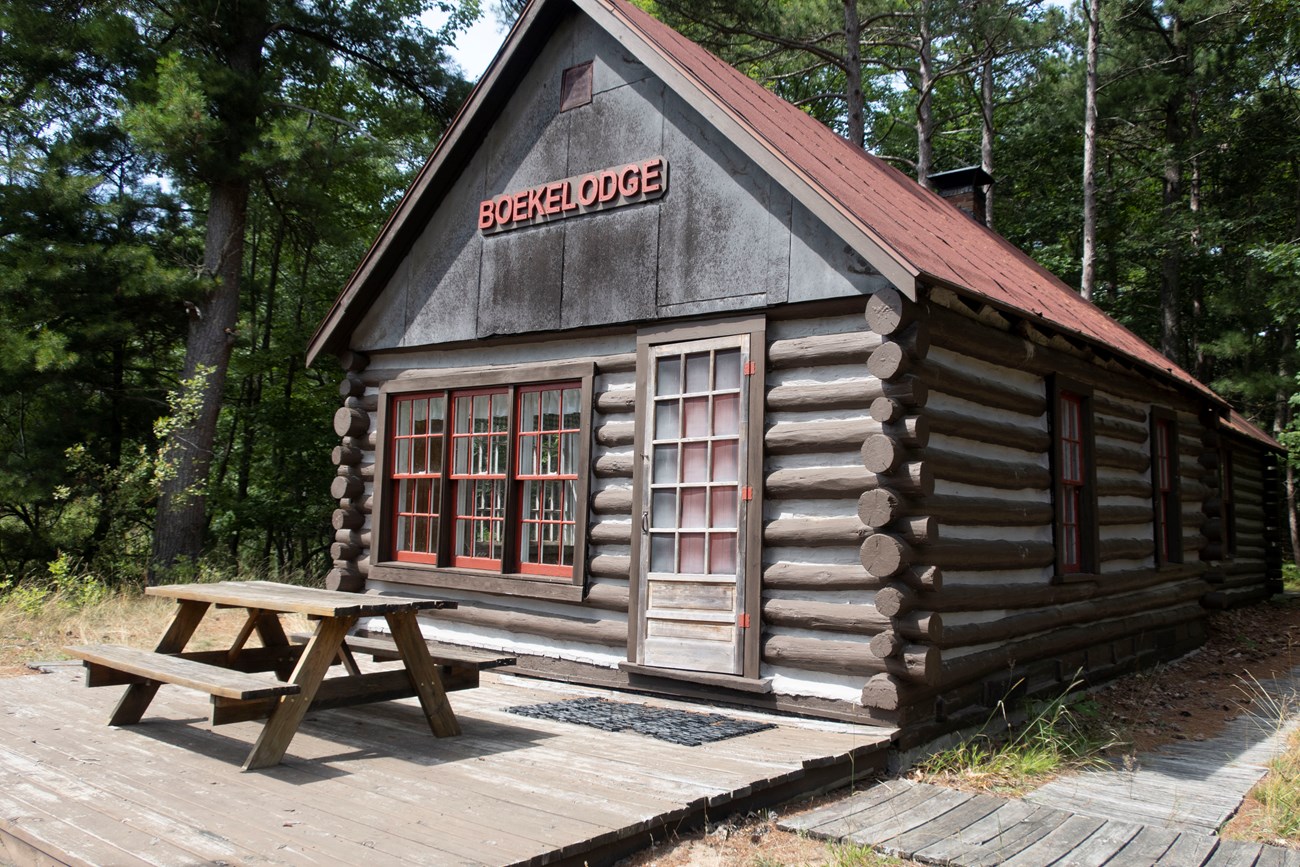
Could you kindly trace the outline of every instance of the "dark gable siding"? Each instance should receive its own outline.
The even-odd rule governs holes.
[[[554,331],[759,308],[788,302],[868,295],[886,281],[692,108],[628,56],[618,43],[586,18],[576,15],[561,23],[408,254],[352,336],[350,346],[363,351],[454,343],[484,337]],[[478,206],[484,198],[659,155],[668,161],[668,190],[660,200],[483,237],[477,227]],[[594,90],[591,104],[559,112],[561,71],[593,59]]]

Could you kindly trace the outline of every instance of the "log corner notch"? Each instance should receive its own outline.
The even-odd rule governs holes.
[[[364,590],[369,565],[368,550],[371,534],[361,532],[365,522],[365,514],[370,508],[370,498],[364,496],[365,482],[362,469],[363,451],[368,445],[370,414],[361,403],[366,389],[360,375],[370,361],[363,353],[348,350],[337,356],[345,374],[339,385],[339,394],[344,403],[335,413],[333,424],[335,432],[341,439],[340,445],[333,450],[332,459],[339,469],[331,484],[331,497],[339,501],[339,508],[333,513],[332,526],[336,533],[336,543],[330,547],[334,565],[326,577],[326,587],[331,590],[357,592]]]
[[[907,393],[910,399],[899,399],[905,392],[896,386],[916,382],[911,373],[929,352],[928,330],[917,305],[893,288],[884,288],[868,298],[865,311],[866,325],[882,339],[868,359],[868,372],[881,383],[883,396],[872,401],[870,413],[882,430],[869,436],[860,447],[863,465],[879,482],[859,497],[858,516],[868,534],[860,547],[860,561],[868,574],[887,583],[874,594],[877,613],[890,619],[891,627],[874,637],[869,646],[871,654],[884,661],[889,676],[926,684],[939,675],[939,647],[904,642],[904,619],[924,607],[922,594],[936,590],[941,580],[937,569],[913,565],[919,556],[913,545],[924,545],[937,537],[937,522],[923,510],[929,487],[890,483],[901,475],[924,477],[926,468],[917,453],[928,442],[926,419],[922,416],[927,391],[920,387]],[[864,703],[870,704],[871,692],[864,689]]]

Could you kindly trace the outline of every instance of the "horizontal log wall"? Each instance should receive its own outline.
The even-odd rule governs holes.
[[[915,589],[907,604],[938,624],[910,641],[940,650],[935,669],[922,681],[897,668],[874,674],[863,691],[863,703],[880,721],[906,726],[908,741],[981,719],[1015,688],[1046,691],[1065,689],[1080,668],[1084,677],[1101,677],[1142,662],[1186,652],[1202,640],[1206,566],[1201,562],[1203,503],[1210,496],[1198,404],[1112,362],[1103,362],[1027,328],[1017,335],[999,313],[972,310],[939,291],[927,309],[932,347],[924,361],[909,371],[929,390],[923,417],[932,435],[919,459],[934,476],[933,493],[864,496],[858,513],[868,522],[919,514],[931,518],[930,540],[873,543],[873,556],[888,567],[900,562],[911,570],[942,570],[939,583]],[[1092,388],[1099,537],[1099,574],[1081,581],[1055,582],[1048,377],[1059,372]],[[1148,413],[1154,404],[1177,413],[1183,563],[1155,567]]]
[[[1206,552],[1217,561],[1210,563],[1216,585],[1205,601],[1212,608],[1228,608],[1251,603],[1276,592],[1280,571],[1274,579],[1273,563],[1280,548],[1275,506],[1277,496],[1275,472],[1268,469],[1266,458],[1252,446],[1233,440],[1226,453],[1230,455],[1234,500],[1231,531],[1217,499],[1211,506],[1204,525],[1212,540]],[[1228,532],[1234,536],[1235,547],[1229,548]],[[1224,451],[1213,455],[1220,459]]]

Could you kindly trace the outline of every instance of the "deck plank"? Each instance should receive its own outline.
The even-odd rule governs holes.
[[[920,827],[912,829],[893,838],[883,841],[880,847],[883,852],[904,858],[911,858],[918,851],[960,833],[964,829],[987,816],[1003,804],[1004,800],[987,795],[979,794],[973,796],[936,819]]]
[[[1071,815],[1060,825],[1028,847],[1010,857],[1004,862],[1003,867],[1038,867],[1055,863],[1093,834],[1104,824],[1105,820],[1090,817]]]
[[[1157,867],[1201,867],[1219,845],[1219,840],[1215,837],[1184,832],[1174,842],[1156,863]]]

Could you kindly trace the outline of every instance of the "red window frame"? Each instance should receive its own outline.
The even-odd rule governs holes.
[[[510,474],[507,447],[510,431],[509,403],[504,429],[495,429],[493,410],[497,397],[509,398],[509,388],[502,387],[457,390],[450,393],[449,418],[451,468],[450,477],[452,522],[451,561],[453,566],[500,571],[504,561],[507,512],[506,491]],[[486,531],[488,550],[497,552],[497,556],[462,553],[468,543],[470,551],[477,551],[479,540],[466,538],[467,531],[475,536]],[[481,420],[475,398],[486,397],[487,417]],[[470,417],[465,431],[458,430],[461,420],[465,418],[463,402],[468,402]],[[466,459],[464,469],[457,469],[462,448]],[[476,425],[485,420],[487,429],[478,429]],[[497,456],[501,462],[494,466]]]
[[[1084,396],[1072,392],[1060,391],[1058,402],[1058,419],[1059,477],[1061,497],[1060,519],[1060,566],[1064,573],[1081,573],[1084,567],[1084,528],[1087,485],[1084,432]]]
[[[581,381],[530,385],[518,388],[515,404],[515,463],[514,480],[517,488],[518,570],[523,574],[565,577],[573,576],[575,551],[565,555],[567,535],[571,548],[576,546],[576,533],[579,439],[581,435]],[[544,394],[559,391],[559,412],[555,426],[547,425],[544,413]],[[578,416],[573,426],[566,425],[566,399],[571,394],[574,400],[572,411]],[[528,395],[538,394],[537,416],[525,410]],[[531,532],[536,529],[537,551],[530,550]],[[546,562],[553,555],[557,562]]]
[[[389,445],[391,458],[393,534],[392,539],[392,555],[397,561],[436,564],[440,547],[443,473],[443,457],[446,444],[446,392],[436,391],[399,396],[392,401]],[[416,407],[422,404],[429,410],[436,402],[440,405],[443,424],[435,433],[428,422],[432,414],[427,412],[424,432],[418,432]],[[423,546],[415,545],[415,534],[422,521],[425,525]],[[403,426],[403,406],[411,408]],[[436,457],[431,458],[435,441],[438,446]],[[418,459],[423,469],[417,470],[414,466]]]

